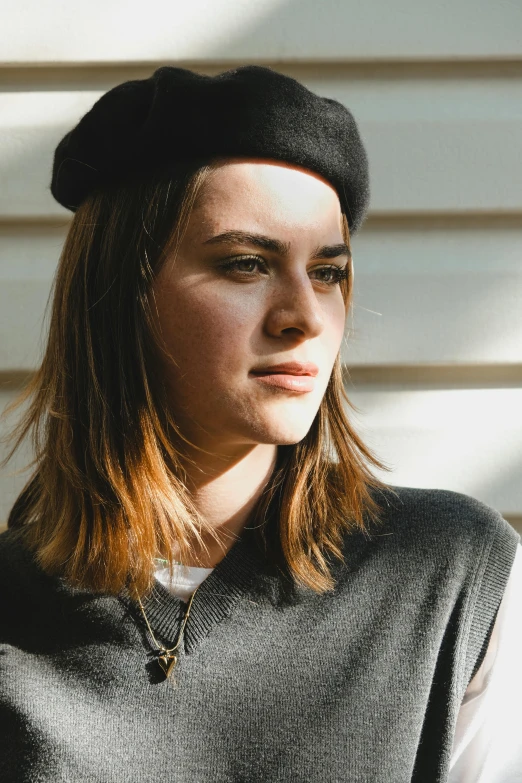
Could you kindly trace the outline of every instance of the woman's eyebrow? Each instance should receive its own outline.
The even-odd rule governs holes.
[[[283,257],[288,257],[290,250],[290,245],[279,240],[265,235],[234,230],[230,230],[214,236],[206,240],[203,244],[249,244],[271,252],[277,253]],[[333,245],[326,245],[318,248],[312,253],[312,258],[317,259],[331,259],[343,255],[351,259],[351,252],[349,247],[344,243],[340,243]]]

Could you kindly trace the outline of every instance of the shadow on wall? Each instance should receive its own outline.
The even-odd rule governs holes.
[[[43,11],[39,0],[26,0],[23,6],[10,8],[9,22],[0,33],[0,49],[6,62],[18,61],[47,63],[51,54],[55,62],[153,62],[173,60],[229,62],[233,60],[282,61],[396,59],[474,59],[516,56],[521,54],[520,30],[522,25],[522,9],[518,3],[504,3],[500,14],[498,7],[483,0],[442,0],[438,4],[420,3],[415,0],[399,0],[392,4],[384,2],[362,3],[351,0],[324,0],[319,4],[314,0],[259,0],[255,4],[233,0],[194,0],[190,3],[171,3],[166,0],[149,0],[145,7],[140,1],[92,0],[89,6],[57,5],[55,13],[49,3]],[[17,30],[23,31],[23,39],[13,34]]]

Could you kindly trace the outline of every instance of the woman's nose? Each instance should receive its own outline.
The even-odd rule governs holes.
[[[273,297],[268,310],[266,321],[266,329],[271,335],[278,336],[283,332],[290,330],[298,330],[307,338],[312,338],[318,336],[324,328],[324,313],[317,294],[310,279],[303,281],[294,279],[287,281]]]

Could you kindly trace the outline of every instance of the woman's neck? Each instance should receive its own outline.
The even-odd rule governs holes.
[[[210,535],[203,541],[208,551],[200,545],[195,545],[191,551],[191,557],[183,559],[178,548],[174,547],[172,551],[173,560],[182,561],[184,565],[208,568],[213,568],[222,560],[240,536],[273,472],[277,456],[277,446],[270,444],[259,444],[242,456],[231,458],[224,468],[222,458],[220,468],[217,461],[209,461],[205,466],[199,461],[195,469],[192,465],[187,471],[187,482],[193,501],[201,515],[209,522],[218,535],[218,543]]]

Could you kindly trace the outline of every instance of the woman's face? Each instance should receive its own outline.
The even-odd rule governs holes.
[[[349,257],[343,246],[340,202],[334,189],[324,180],[311,172],[275,162],[230,159],[216,165],[200,193],[176,258],[168,258],[155,280],[154,291],[160,330],[173,360],[164,359],[170,397],[177,422],[185,436],[202,448],[219,445],[219,450],[232,453],[257,444],[295,444],[305,437],[322,401],[344,333],[345,307],[335,266],[348,269]],[[319,368],[315,378],[306,378],[309,390],[299,392],[277,387],[259,379],[253,372],[283,362],[313,363]]]

